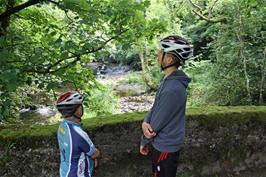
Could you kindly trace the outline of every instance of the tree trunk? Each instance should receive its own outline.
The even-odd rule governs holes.
[[[146,60],[146,56],[147,52],[146,51],[146,47],[144,48],[140,48],[142,47],[138,46],[137,49],[138,54],[141,61],[141,65],[142,71],[141,75],[144,82],[149,89],[150,90],[155,90],[154,86],[151,84],[149,76],[147,76],[148,70],[148,64],[147,64],[148,62]]]
[[[261,72],[261,80],[260,84],[259,99],[259,104],[263,104],[264,100],[263,98],[264,92],[265,85],[264,87],[265,82],[266,66],[266,46],[264,49],[264,58],[262,67]]]
[[[251,95],[250,85],[250,81],[247,69],[247,60],[244,53],[245,47],[244,41],[242,37],[242,36],[244,33],[244,25],[240,8],[240,6],[241,5],[237,4],[238,11],[237,13],[239,20],[239,28],[237,34],[237,35],[239,42],[239,55],[240,59],[242,59],[244,74],[244,76],[246,81],[246,85],[247,97],[250,104],[252,100]]]
[[[141,67],[143,72],[146,72],[147,70],[147,64],[145,60],[146,60],[145,57],[146,59],[145,52],[144,53],[145,49],[141,48],[143,47],[138,46],[137,49],[139,57],[141,61]]]
[[[2,18],[0,22],[0,37],[3,36],[4,36],[4,34],[10,23],[10,16],[6,16]],[[13,8],[15,4],[15,1],[13,0],[8,0],[6,6],[6,11],[8,11],[8,10]]]

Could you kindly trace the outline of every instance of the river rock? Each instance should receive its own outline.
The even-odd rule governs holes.
[[[122,84],[124,85],[119,85],[113,89],[115,89],[115,91],[119,94],[117,95],[124,96],[138,96],[143,94],[147,91],[146,90],[145,86],[137,84]]]
[[[153,103],[154,97],[154,95],[143,95],[141,96],[134,96],[124,97],[120,98],[119,102],[120,108],[120,113],[134,112],[147,111],[151,108]]]

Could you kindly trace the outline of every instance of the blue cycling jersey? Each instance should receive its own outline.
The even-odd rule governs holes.
[[[60,177],[91,177],[93,173],[94,162],[91,156],[96,150],[96,149],[86,132],[82,128],[80,123],[71,122],[71,121],[64,120],[60,125],[58,129],[57,135],[60,151],[60,161],[61,159],[60,168]]]

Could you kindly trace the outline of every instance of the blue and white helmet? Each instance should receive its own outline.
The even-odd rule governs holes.
[[[172,54],[178,58],[180,60],[181,64],[186,62],[185,61],[187,60],[193,56],[193,45],[188,42],[184,39],[178,36],[168,36],[160,41],[160,46],[162,50],[166,53],[168,53]]]

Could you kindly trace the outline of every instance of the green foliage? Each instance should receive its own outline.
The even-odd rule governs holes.
[[[138,55],[135,49],[133,48],[128,48],[118,44],[110,44],[112,45],[108,45],[104,51],[95,54],[95,60],[106,63],[116,63],[122,65],[129,65],[134,68],[138,68],[140,67],[140,63]]]
[[[12,116],[17,115],[18,110],[17,105],[17,104],[21,103],[19,98],[18,100],[17,98],[13,93],[7,92],[2,92],[0,96],[1,100],[0,105],[1,106],[0,109],[1,113],[0,115],[0,119],[3,120],[7,117],[11,117]]]
[[[201,18],[193,13],[180,13],[183,18],[183,32],[193,40],[195,51],[195,55],[203,55],[199,60],[210,60],[211,62],[199,68],[197,65],[189,69],[188,72],[192,72],[192,82],[190,86],[190,105],[208,104],[229,105],[235,105],[258,104],[263,104],[263,99],[259,101],[260,93],[265,102],[265,80],[263,76],[265,72],[265,55],[263,50],[265,49],[265,30],[263,26],[265,22],[265,1],[224,1],[206,0],[204,1],[193,1],[199,8],[190,5],[186,10],[193,10],[202,13],[206,18],[213,19],[225,18],[226,22],[211,23]],[[202,77],[199,81],[198,76]]]
[[[10,161],[11,157],[12,159],[10,152],[14,147],[15,149],[15,145],[17,145],[13,142],[10,142],[6,144],[5,144],[1,142],[0,145],[0,146],[5,147],[3,154],[4,155],[1,155],[0,161],[0,165],[2,168],[3,169],[5,168],[6,164],[6,162]]]
[[[162,78],[163,78],[163,75],[159,68],[156,66],[151,66],[147,72],[145,73],[141,72],[143,71],[135,72],[128,74],[127,75],[126,79],[120,81],[119,83],[122,84],[137,84],[145,86],[148,91],[153,91],[157,90],[158,87]]]
[[[217,104],[228,105],[251,104],[258,104],[259,100],[259,95],[260,89],[266,88],[260,88],[262,76],[265,71],[263,64],[265,61],[265,56],[263,56],[263,52],[265,45],[264,41],[266,40],[265,30],[263,30],[263,22],[266,16],[262,15],[264,9],[253,8],[254,4],[247,1],[242,1],[240,2],[223,3],[223,7],[226,11],[227,23],[219,26],[219,31],[214,41],[210,44],[213,51],[212,57],[216,60],[210,71],[209,79],[207,83],[210,87],[207,90],[209,96],[208,100]]]
[[[125,80],[122,80],[118,83],[123,84],[138,84],[146,86],[145,85],[145,84],[141,76],[142,73],[140,72],[135,72],[127,74],[127,76]]]
[[[20,106],[9,97],[13,94],[16,94],[17,89],[28,85],[49,91],[61,86],[63,82],[67,81],[73,83],[78,90],[83,90],[88,93],[93,88],[97,85],[91,72],[84,66],[92,60],[96,53],[105,48],[106,44],[114,41],[119,42],[121,46],[131,44],[144,35],[152,37],[160,24],[156,19],[145,20],[143,12],[145,8],[149,5],[148,1],[138,2],[134,0],[111,0],[97,1],[75,0],[64,0],[53,3],[42,3],[28,7],[20,11],[16,14],[11,14],[11,18],[7,21],[6,25],[0,21],[0,91],[0,110],[1,116],[0,120],[9,118],[14,116],[14,109]],[[4,3],[0,9],[0,13],[5,12],[7,4]],[[14,6],[20,5],[22,1],[16,0]]]
[[[86,104],[84,118],[91,117],[95,117],[108,114],[113,114],[118,113],[118,99],[114,92],[112,89],[105,87],[101,87],[98,89],[94,89],[90,90],[90,95],[86,99],[85,106]]]
[[[144,73],[143,79],[145,82],[145,83],[151,91],[154,91],[158,89],[156,88],[158,88],[161,81],[163,77],[164,76],[162,71],[161,70],[157,65],[158,64],[150,66],[148,71]]]
[[[190,106],[210,105],[212,103],[207,102],[206,99],[206,98],[208,94],[206,91],[210,86],[206,84],[206,82],[210,76],[210,71],[209,73],[210,67],[210,62],[208,61],[203,61],[191,61],[184,69],[184,70],[189,76],[192,79],[189,85],[188,92],[188,98],[187,105]]]

